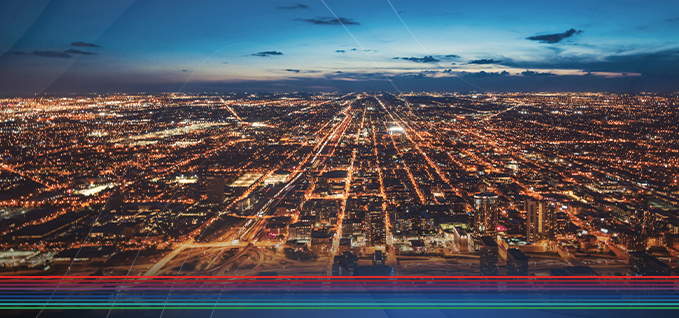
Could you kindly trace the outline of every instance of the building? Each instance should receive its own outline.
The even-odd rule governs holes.
[[[327,253],[331,251],[332,247],[333,236],[330,232],[323,230],[318,231],[311,231],[311,250],[316,253]]]
[[[484,192],[474,195],[475,208],[474,221],[474,232],[480,235],[494,237],[497,235],[498,215],[498,195],[488,192]]]
[[[285,183],[289,177],[290,173],[289,171],[282,170],[278,170],[272,174],[264,180],[264,184],[265,186],[272,185],[276,185],[281,183]]]
[[[225,184],[223,176],[208,176],[206,179],[207,190],[208,198],[208,202],[211,203],[221,204],[224,200],[224,192]]]
[[[373,255],[373,259],[372,264],[375,265],[385,265],[385,258],[383,252],[380,250],[376,250]]]
[[[480,271],[482,276],[498,276],[498,258],[499,254],[498,245],[495,241],[493,237],[487,236],[482,236],[480,239],[481,246],[480,247]]]
[[[522,252],[519,249],[513,248],[507,250],[507,276],[528,276],[529,272],[528,271],[528,257]]]
[[[629,274],[633,276],[667,276],[671,275],[672,271],[671,267],[665,263],[659,260],[655,257],[647,253],[643,252],[629,252]]]
[[[366,221],[368,229],[367,238],[368,239],[367,246],[371,247],[380,246],[384,246],[386,243],[386,232],[385,217],[382,212],[382,210],[376,210],[378,211],[373,211],[366,215]]]
[[[288,240],[294,240],[302,242],[307,242],[311,240],[312,227],[311,223],[305,222],[298,222],[289,225],[288,230]]]
[[[556,208],[554,202],[545,201],[541,201],[531,198],[526,200],[525,204],[526,210],[526,239],[529,244],[535,243],[541,240],[546,240],[550,241],[555,239],[556,223]]]
[[[332,276],[353,276],[355,271],[358,266],[358,257],[350,252],[343,252],[342,254],[334,257],[334,262],[332,268]]]

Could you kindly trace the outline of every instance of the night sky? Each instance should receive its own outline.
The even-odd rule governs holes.
[[[679,91],[679,1],[440,1],[370,0],[228,1],[118,0],[22,1],[0,0],[0,95],[26,95],[44,93],[124,92],[335,91],[583,91]]]

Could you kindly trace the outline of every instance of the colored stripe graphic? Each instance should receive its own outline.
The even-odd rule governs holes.
[[[280,276],[180,276],[176,277],[162,276],[135,277],[119,276],[98,277],[92,276],[0,276],[0,310],[127,309],[432,309],[654,309],[679,310],[679,277],[630,277],[612,276],[590,277],[541,277],[537,276],[517,277],[446,276],[358,277],[308,276],[302,277]]]

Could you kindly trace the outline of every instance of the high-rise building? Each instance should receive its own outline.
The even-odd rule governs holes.
[[[366,221],[368,229],[367,238],[368,239],[367,246],[371,247],[378,246],[384,246],[386,243],[386,232],[385,217],[382,212],[382,209],[377,211],[373,211],[366,215]]]
[[[556,218],[556,208],[554,202],[544,201],[545,200],[539,201],[532,198],[526,200],[525,204],[526,210],[526,238],[528,243],[534,243],[543,240],[555,240]]]
[[[480,239],[481,246],[480,253],[480,271],[482,276],[498,276],[498,255],[499,257],[498,245],[493,237],[489,236],[482,236]]]
[[[533,198],[529,198],[531,199],[526,199],[524,204],[526,212],[526,239],[528,243],[532,243],[536,242],[540,240],[540,236],[538,230],[538,205],[539,201]]]
[[[494,237],[497,235],[498,216],[498,195],[487,192],[483,192],[474,195],[475,209],[473,229],[476,234]]]
[[[223,176],[207,176],[206,180],[208,199],[208,203],[214,203],[221,204],[224,200],[224,192],[225,184]]]
[[[652,213],[647,208],[640,207],[635,210],[631,218],[631,224],[633,225],[633,229],[628,237],[629,243],[628,241],[627,248],[628,252],[645,252],[648,246],[648,238],[654,233],[654,225]]]
[[[507,250],[507,270],[506,274],[509,276],[528,276],[528,259],[525,254],[518,249],[512,248]]]

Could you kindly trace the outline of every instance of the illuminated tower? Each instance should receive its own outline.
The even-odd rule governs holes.
[[[480,235],[490,236],[494,238],[497,234],[498,216],[498,197],[495,193],[484,192],[474,195],[475,208],[474,223],[474,232]]]
[[[533,198],[525,200],[526,218],[526,239],[528,243],[533,243],[539,241],[538,223],[538,203],[539,201]]]
[[[525,206],[527,214],[526,221],[526,238],[528,243],[534,243],[543,240],[547,240],[551,241],[555,240],[556,218],[556,208],[554,202],[544,201],[539,201],[533,198],[526,200]]]

